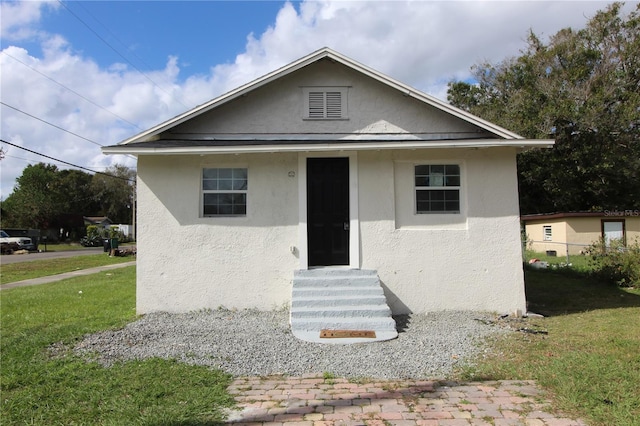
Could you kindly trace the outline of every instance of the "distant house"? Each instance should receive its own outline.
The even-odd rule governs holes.
[[[112,221],[107,217],[106,216],[90,217],[84,216],[83,218],[85,226],[93,225],[98,227],[100,228],[107,229],[112,225]]]
[[[629,241],[640,240],[640,210],[627,210],[625,211],[580,212],[523,215],[521,219],[523,223],[528,243],[528,248],[536,252],[554,252],[559,256],[563,256],[584,253],[588,246],[602,238],[608,242],[614,239],[620,239],[625,243]]]
[[[137,155],[138,244],[137,312],[159,311],[181,312],[216,307],[271,309],[292,301],[292,282],[324,274],[342,277],[361,270],[379,277],[388,304],[394,313],[448,310],[525,311],[516,166],[516,154],[523,149],[552,146],[553,141],[526,139],[401,83],[326,47],[116,145],[103,148],[103,153]],[[345,278],[341,285],[352,289],[348,300],[333,300],[332,313],[348,309],[361,287],[350,285]]]

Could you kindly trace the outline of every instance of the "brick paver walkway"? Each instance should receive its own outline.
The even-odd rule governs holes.
[[[545,426],[586,425],[581,421],[557,416],[549,412],[549,404],[532,381],[501,381],[466,383],[409,380],[360,383],[342,379],[325,379],[317,374],[296,378],[285,377],[267,378],[240,378],[235,380],[229,389],[238,403],[238,410],[229,413],[228,424],[239,425],[277,425],[294,426],[365,425],[369,426],[398,425],[512,425]]]

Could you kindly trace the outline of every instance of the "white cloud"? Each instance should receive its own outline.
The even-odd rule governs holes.
[[[181,76],[177,57],[168,57],[164,68],[149,72],[144,76],[120,62],[102,68],[93,60],[74,51],[62,35],[45,33],[39,26],[41,15],[57,7],[57,3],[1,2],[3,49],[0,56],[2,101],[33,115],[104,145],[112,144],[224,92],[232,89],[324,46],[330,47],[362,63],[410,85],[444,99],[447,80],[468,78],[470,66],[483,60],[497,61],[520,52],[530,27],[536,34],[551,35],[564,26],[581,27],[598,10],[607,6],[602,2],[537,1],[499,2],[358,1],[354,2],[309,1],[295,4],[285,3],[269,27],[261,34],[248,34],[244,51],[230,64],[212,64],[208,74]],[[103,156],[96,145],[37,121],[2,105],[2,138],[37,151],[80,165],[99,168],[118,162],[134,166],[135,162],[127,157]],[[2,163],[1,197],[5,198],[11,191],[15,180],[27,163],[14,157],[26,158],[35,163],[44,159],[6,145],[9,156]],[[41,40],[42,58],[18,46],[24,39]],[[99,108],[35,72],[30,67],[111,111]],[[113,115],[136,124],[137,128]]]
[[[41,17],[43,7],[54,9],[59,7],[60,3],[53,1],[2,1],[0,4],[0,15],[2,18],[2,25],[0,25],[0,38],[11,41],[22,40],[41,34],[37,27]]]

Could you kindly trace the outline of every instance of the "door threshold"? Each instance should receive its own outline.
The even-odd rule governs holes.
[[[308,267],[308,270],[316,270],[320,269],[333,270],[356,270],[361,268],[352,268],[351,266],[347,265],[327,265],[325,266],[312,266]]]

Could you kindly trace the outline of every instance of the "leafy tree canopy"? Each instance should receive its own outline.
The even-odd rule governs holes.
[[[54,165],[39,163],[27,166],[16,180],[16,185],[13,191],[2,204],[2,226],[8,228],[30,228],[37,229],[62,228],[69,230],[82,216],[107,216],[116,223],[130,223],[132,216],[134,171],[124,166],[117,165],[107,169],[105,173],[116,177],[99,174],[92,175],[78,170],[60,170]],[[80,226],[84,227],[81,221]]]
[[[477,83],[451,82],[448,88],[448,99],[450,103],[529,138],[555,138],[554,149],[526,151],[518,156],[519,181],[522,213],[640,208],[640,37],[640,4],[626,16],[622,16],[620,3],[614,3],[590,19],[585,28],[576,31],[570,28],[562,29],[545,42],[533,32],[529,33],[527,46],[519,57],[508,58],[497,64],[483,63],[473,66],[472,71]]]

